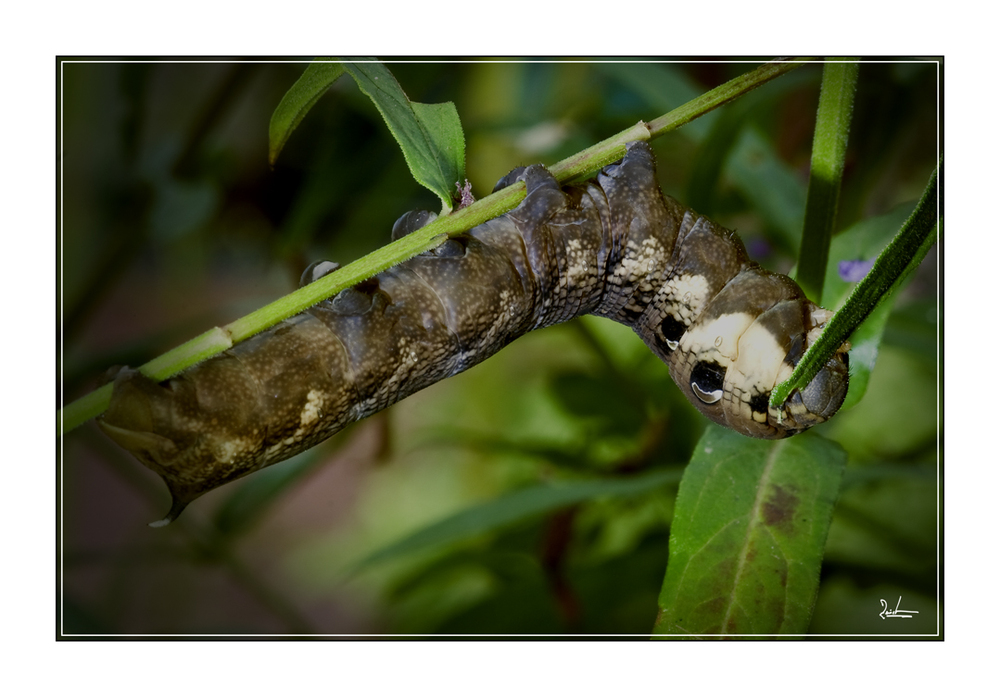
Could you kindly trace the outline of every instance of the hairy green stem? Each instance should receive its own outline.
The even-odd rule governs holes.
[[[936,239],[939,225],[938,196],[939,173],[943,165],[943,160],[935,169],[915,209],[894,238],[878,257],[870,272],[858,284],[843,306],[831,319],[816,342],[809,348],[788,380],[782,383],[772,391],[769,404],[775,408],[783,403],[794,390],[805,388],[827,361],[868,317],[879,304],[891,295],[924,258]]]
[[[714,109],[719,107],[814,59],[802,57],[776,59],[765,64],[754,70],[737,77],[720,86],[709,91],[647,124],[653,138],[675,129]]]
[[[461,233],[514,208],[525,196],[525,184],[518,182],[467,207],[440,217],[430,224],[242,318],[220,329],[216,328],[140,367],[141,372],[156,380],[163,380],[277,323],[306,309],[339,292],[438,245],[447,238]],[[627,141],[652,139],[677,128],[781,75],[804,65],[810,58],[794,58],[771,61],[647,123],[640,123],[550,167],[555,177],[562,183],[581,177],[623,157]],[[57,431],[63,434],[102,413],[110,402],[111,387],[106,386],[73,402],[57,413]]]
[[[857,59],[837,58],[824,65],[814,138],[802,240],[799,253],[796,279],[808,298],[821,302],[831,237],[835,225],[858,73]]]

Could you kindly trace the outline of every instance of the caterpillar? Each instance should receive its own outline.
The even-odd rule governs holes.
[[[672,378],[693,405],[712,421],[757,438],[786,438],[830,418],[842,405],[848,388],[848,344],[843,345],[804,390],[794,392],[778,409],[767,406],[771,390],[786,378],[832,314],[808,300],[792,279],[754,264],[737,234],[686,208],[659,190],[654,156],[646,143],[632,142],[622,160],[606,167],[593,180],[563,188],[541,164],[515,170],[499,181],[496,190],[523,179],[528,194],[516,208],[339,294],[160,384],[126,368],[115,377],[110,406],[97,422],[106,434],[164,479],[174,500],[163,525],[203,493],[310,448],[344,428],[436,382],[474,366],[526,332],[592,313],[630,326],[669,368]],[[434,218],[430,212],[409,212],[395,223],[392,237],[409,234]],[[338,267],[333,262],[317,262],[307,268],[300,283],[307,284]]]

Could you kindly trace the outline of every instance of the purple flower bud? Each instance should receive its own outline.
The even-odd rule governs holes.
[[[459,196],[459,202],[456,210],[460,210],[469,206],[476,201],[472,191],[472,184],[466,179],[464,187],[458,182],[454,182]]]
[[[873,258],[869,260],[850,260],[838,262],[838,273],[841,279],[847,282],[858,282],[864,278],[874,265],[875,259]]]

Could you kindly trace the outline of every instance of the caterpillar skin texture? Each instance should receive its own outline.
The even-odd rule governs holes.
[[[524,179],[528,195],[516,209],[345,291],[160,384],[126,368],[116,377],[110,407],[99,421],[102,430],[165,480],[175,501],[163,525],[202,493],[303,451],[346,427],[440,380],[471,368],[526,332],[590,313],[630,326],[667,365],[676,384],[705,417],[751,437],[782,439],[829,419],[841,406],[849,386],[846,344],[803,391],[796,391],[778,410],[767,407],[771,389],[786,379],[831,314],[809,301],[791,278],[764,270],[749,259],[740,238],[659,192],[652,152],[645,143],[634,142],[623,160],[607,167],[592,181],[562,189],[544,167],[532,166],[511,172],[496,188]],[[392,233],[397,237],[423,226],[433,215],[415,211],[400,218]],[[324,261],[310,267],[302,278],[305,284],[337,267]]]

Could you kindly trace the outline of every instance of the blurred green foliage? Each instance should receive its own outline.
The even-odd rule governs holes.
[[[344,432],[308,453],[205,496],[174,525],[157,531],[144,526],[167,509],[161,483],[88,424],[64,439],[61,485],[61,630],[67,634],[174,633],[650,633],[666,564],[676,485],[706,422],[681,397],[663,367],[627,328],[589,317],[523,337],[482,366],[445,381]],[[138,364],[214,325],[230,321],[293,289],[302,268],[318,257],[348,262],[386,243],[395,217],[412,208],[437,209],[436,198],[414,182],[374,106],[347,80],[339,80],[300,124],[271,170],[268,166],[268,123],[273,110],[304,69],[304,63],[72,62],[60,66],[63,384],[66,402],[91,389],[111,364]],[[937,255],[933,251],[893,307],[865,399],[817,430],[846,449],[849,459],[827,546],[812,633],[934,633],[939,619],[940,559]],[[513,166],[554,162],[642,119],[650,119],[753,66],[729,63],[397,63],[389,67],[412,101],[455,103],[466,134],[467,176],[480,198]],[[787,272],[798,246],[820,76],[819,65],[806,66],[653,143],[663,190],[742,235],[753,256],[770,269]],[[940,108],[935,64],[879,62],[861,65],[837,231],[914,203],[936,163]],[[625,482],[643,476],[657,485],[596,489],[590,495],[504,510],[523,491],[554,491],[592,481]],[[357,563],[421,531],[457,519],[439,543],[402,551],[359,569]],[[912,620],[881,620],[879,600],[897,597],[921,614]]]

